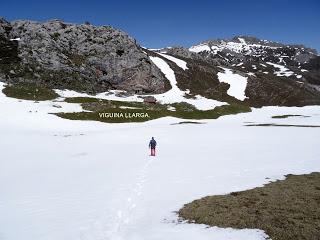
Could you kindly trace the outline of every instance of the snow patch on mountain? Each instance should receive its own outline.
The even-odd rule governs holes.
[[[238,40],[239,40],[241,44],[246,44],[246,42],[244,38],[240,38],[239,36]]]
[[[244,77],[238,74],[234,74],[231,69],[221,67],[224,71],[224,73],[219,72],[218,74],[218,78],[220,82],[224,82],[229,84],[230,86],[227,92],[228,95],[236,98],[242,101],[246,99],[245,92],[247,84],[247,77]]]
[[[13,38],[9,40],[11,41],[21,41],[21,38],[19,36],[18,38]]]
[[[177,66],[178,66],[184,70],[187,70],[188,69],[187,64],[186,62],[182,60],[172,56],[162,53],[157,53],[161,56],[164,57],[169,60],[177,64]]]
[[[197,109],[202,110],[208,110],[213,109],[217,106],[220,106],[228,104],[227,103],[205,98],[205,97],[198,95],[195,96],[195,98],[186,98],[185,95],[189,93],[187,91],[183,91],[178,88],[176,78],[174,72],[166,62],[162,59],[158,57],[154,57],[150,56],[150,58],[155,65],[162,71],[168,80],[169,80],[172,87],[170,90],[165,93],[161,94],[153,95],[157,100],[165,104],[168,104],[178,102],[186,102],[195,106]]]
[[[189,51],[197,53],[205,51],[209,51],[210,53],[211,49],[207,44],[201,44],[199,45],[193,46],[189,48]]]
[[[215,54],[224,50],[232,51],[232,52],[245,54],[246,55],[250,55],[259,56],[267,49],[275,49],[279,47],[272,46],[262,45],[264,44],[252,43],[250,44],[246,42],[244,38],[238,38],[239,42],[231,41],[226,41],[222,40],[219,42],[210,42],[210,41],[196,45],[193,46],[188,49],[192,52],[198,53],[206,51]]]
[[[293,72],[284,66],[282,65],[277,64],[270,62],[265,62],[270,65],[271,65],[276,68],[280,70],[274,72],[274,74],[276,74],[278,76],[283,76],[288,77],[294,74],[294,72]]]

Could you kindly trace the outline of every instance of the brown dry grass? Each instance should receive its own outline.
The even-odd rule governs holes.
[[[229,227],[240,229],[247,228],[256,228],[264,230],[273,240],[320,240],[320,173],[312,173],[307,175],[288,175],[285,180],[273,182],[262,187],[240,192],[231,193],[227,195],[206,197],[188,204],[183,207],[179,212],[180,217],[191,222],[226,228]]]

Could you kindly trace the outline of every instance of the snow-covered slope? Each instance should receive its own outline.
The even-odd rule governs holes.
[[[46,113],[60,110],[51,105],[56,104],[64,104],[48,101],[38,103],[7,98],[1,93],[2,85],[0,85],[0,153],[0,239],[8,240],[157,240],[170,238],[172,240],[207,240],[212,239],[227,240],[262,240],[266,236],[261,230],[208,228],[202,225],[186,224],[178,224],[174,212],[188,202],[207,195],[222,194],[261,186],[271,180],[282,179],[287,173],[297,174],[320,171],[319,152],[316,141],[320,133],[320,128],[276,128],[244,127],[244,122],[303,124],[320,124],[319,107],[289,108],[269,107],[255,110],[251,113],[228,116],[199,125],[170,125],[180,119],[166,118],[139,124],[105,124],[97,122],[72,121],[59,118]],[[158,142],[157,157],[149,158],[148,141],[153,135]],[[307,118],[271,119],[271,116],[280,114],[301,114],[311,116]],[[62,107],[71,111],[81,110],[77,104],[66,104]],[[300,141],[295,141],[298,134]]]
[[[187,64],[186,62],[182,60],[166,54],[162,53],[158,53],[159,55],[164,57],[171,61],[175,62],[178,66],[184,70],[187,70],[188,69]]]
[[[177,85],[176,77],[174,72],[166,62],[162,59],[158,57],[150,57],[150,58],[153,62],[165,75],[168,80],[169,80],[172,87],[169,91],[163,94],[153,95],[153,96],[157,98],[157,100],[162,102],[162,103],[185,102],[194,105],[197,109],[202,110],[206,110],[213,109],[217,106],[225,105],[227,103],[216,101],[217,100],[208,99],[199,95],[196,95],[195,98],[186,98],[185,96],[188,92],[180,90]]]

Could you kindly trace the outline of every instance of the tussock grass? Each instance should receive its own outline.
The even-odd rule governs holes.
[[[209,196],[185,205],[178,213],[182,219],[201,224],[226,228],[230,227],[240,229],[247,228],[264,230],[273,240],[320,240],[320,173],[312,173],[305,175],[288,175],[285,180],[273,182],[261,187],[250,190],[238,192],[234,192],[227,195],[215,196]]]

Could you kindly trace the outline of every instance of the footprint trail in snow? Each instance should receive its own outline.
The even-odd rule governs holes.
[[[110,239],[113,240],[121,240],[121,233],[125,227],[125,226],[129,224],[134,213],[135,208],[136,208],[139,203],[140,198],[143,193],[143,191],[144,185],[147,179],[147,175],[149,167],[153,161],[153,158],[150,158],[146,163],[141,169],[137,178],[137,180],[134,186],[126,200],[126,204],[122,208],[117,211],[117,215],[113,230],[111,233]]]

